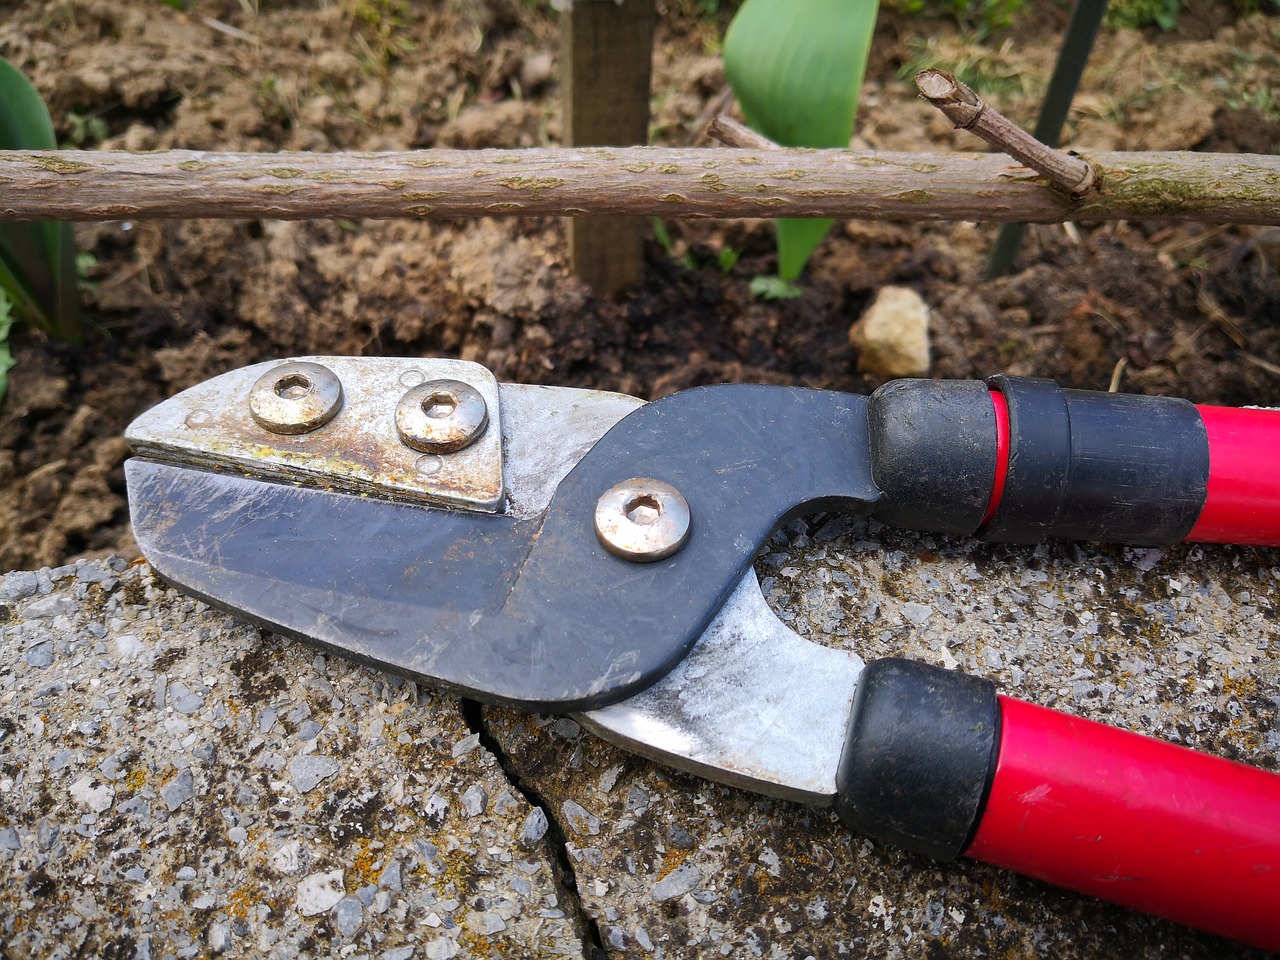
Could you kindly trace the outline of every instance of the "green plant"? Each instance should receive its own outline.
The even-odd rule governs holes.
[[[877,0],[746,0],[732,22],[724,41],[725,71],[749,125],[778,144],[795,147],[842,148],[848,145],[878,8]],[[832,223],[828,219],[785,219],[776,221],[780,280],[795,281]]]
[[[105,120],[97,115],[83,115],[70,110],[65,117],[67,134],[61,146],[62,149],[80,148],[98,143],[106,139],[109,134],[109,129]]]
[[[1171,30],[1177,25],[1177,21],[1182,5],[1182,0],[1112,0],[1107,10],[1106,22],[1109,26],[1139,29],[1156,24],[1163,30]]]
[[[753,296],[767,300],[792,299],[803,296],[803,290],[797,285],[778,276],[761,275],[755,277],[750,281],[749,290]]]
[[[51,336],[73,343],[81,341],[80,309],[74,237],[70,223],[62,222],[0,223],[0,287],[5,293],[14,317],[35,326]],[[6,106],[0,113],[0,149],[54,150],[56,145],[51,119],[38,93],[21,72],[5,59],[0,58],[0,102]],[[6,323],[0,343],[5,343],[9,327]]]
[[[965,32],[952,36],[931,36],[907,39],[909,54],[898,73],[899,79],[909,80],[922,70],[942,64],[962,82],[994,100],[1017,98],[1040,99],[1043,95],[1048,77],[1030,68],[1024,57],[1019,56],[1012,41],[1007,39],[998,46],[983,43],[980,32]]]
[[[14,365],[16,361],[12,357],[8,342],[8,336],[13,321],[12,314],[12,304],[2,288],[0,288],[0,401],[2,401],[7,393],[8,381],[8,372]]]
[[[693,270],[697,268],[697,264],[691,253],[686,252],[682,255],[677,255],[674,242],[662,219],[655,217],[650,219],[655,237],[669,258],[675,260],[687,269]]]
[[[905,14],[926,17],[946,17],[983,34],[1006,28],[1011,25],[1013,18],[1026,5],[1026,0],[885,0],[886,6]]]

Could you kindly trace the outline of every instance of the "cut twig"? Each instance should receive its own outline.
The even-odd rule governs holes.
[[[1280,155],[1161,153],[1099,153],[1093,158],[1104,174],[1086,197],[1073,199],[1038,179],[1010,172],[1007,159],[997,154],[920,154],[827,150],[634,147],[476,151],[438,150],[395,153],[317,153],[237,154],[197,152],[0,151],[0,220],[109,220],[161,218],[277,219],[459,217],[506,215],[591,216],[621,214],[678,218],[805,217],[951,221],[1089,222],[1138,219],[1267,224],[1280,223]]]
[[[709,128],[717,117],[725,113],[730,107],[734,99],[734,95],[731,85],[725,84],[708,102],[695,121],[685,139],[684,145],[689,146],[697,145],[704,135],[711,136]]]
[[[779,145],[741,123],[726,115],[722,114],[715,117],[708,126],[708,135],[728,147],[756,150],[771,150],[782,149]]]
[[[951,74],[938,69],[928,69],[917,74],[915,80],[921,95],[940,110],[959,128],[968,130],[1053,182],[1074,196],[1084,195],[1093,185],[1095,180],[1094,170],[1088,162],[1069,153],[1052,148],[1041,142],[988,105],[970,88]]]

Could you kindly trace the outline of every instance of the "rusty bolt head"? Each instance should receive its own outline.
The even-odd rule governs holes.
[[[276,434],[295,435],[310,432],[329,422],[341,408],[343,401],[342,385],[336,375],[326,367],[309,361],[290,361],[271,368],[256,381],[250,392],[249,403],[251,416],[263,428]]]
[[[398,403],[396,411],[396,427],[402,441],[411,448],[421,452],[438,454],[454,452],[468,446],[483,434],[488,424],[487,405],[482,395],[471,386],[461,381],[440,379],[424,382],[407,391]]]
[[[621,558],[635,562],[652,562],[671,556],[683,547],[689,535],[691,517],[687,502],[677,489],[665,482],[648,478],[634,478],[609,488],[600,498],[595,509],[595,530],[600,541],[608,550]]]

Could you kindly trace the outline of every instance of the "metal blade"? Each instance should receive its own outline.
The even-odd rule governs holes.
[[[821,508],[869,512],[880,495],[870,475],[866,399],[800,388],[724,386],[687,391],[645,406],[632,397],[556,388],[503,386],[482,402],[484,369],[448,360],[451,384],[421,380],[438,374],[431,360],[304,358],[217,379],[169,401],[130,428],[130,439],[145,456],[127,467],[137,541],[162,577],[283,633],[311,640],[396,672],[485,700],[550,710],[589,710],[623,700],[660,680],[698,644],[774,526],[791,516]],[[630,478],[656,478],[683,494],[693,515],[692,530],[679,552],[657,563],[634,563],[615,555],[596,533],[594,519],[601,494]],[[481,450],[464,470],[414,470],[412,446],[441,425],[424,419],[470,424],[468,436]],[[475,451],[466,446],[430,456],[443,462]],[[407,430],[399,417],[406,409],[419,425]],[[496,497],[491,479],[495,465],[503,479]],[[708,747],[709,763],[733,766]],[[342,387],[349,403],[332,402]]]
[[[756,792],[827,807],[834,801],[838,766],[847,731],[856,684],[865,663],[853,652],[827,648],[798,636],[777,618],[763,597],[754,570],[749,570],[709,627],[683,661],[653,685],[623,701],[579,715],[584,724],[604,738],[680,769]]]

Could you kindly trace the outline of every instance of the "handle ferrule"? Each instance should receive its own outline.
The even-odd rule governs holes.
[[[987,382],[950,380],[897,380],[883,386],[870,398],[868,420],[872,475],[881,493],[874,516],[891,525],[1007,542],[1031,543],[1050,537],[1143,544],[1167,544],[1187,540],[1280,546],[1280,410],[1195,406],[1184,400],[1058,388],[1051,380],[999,376]]]

